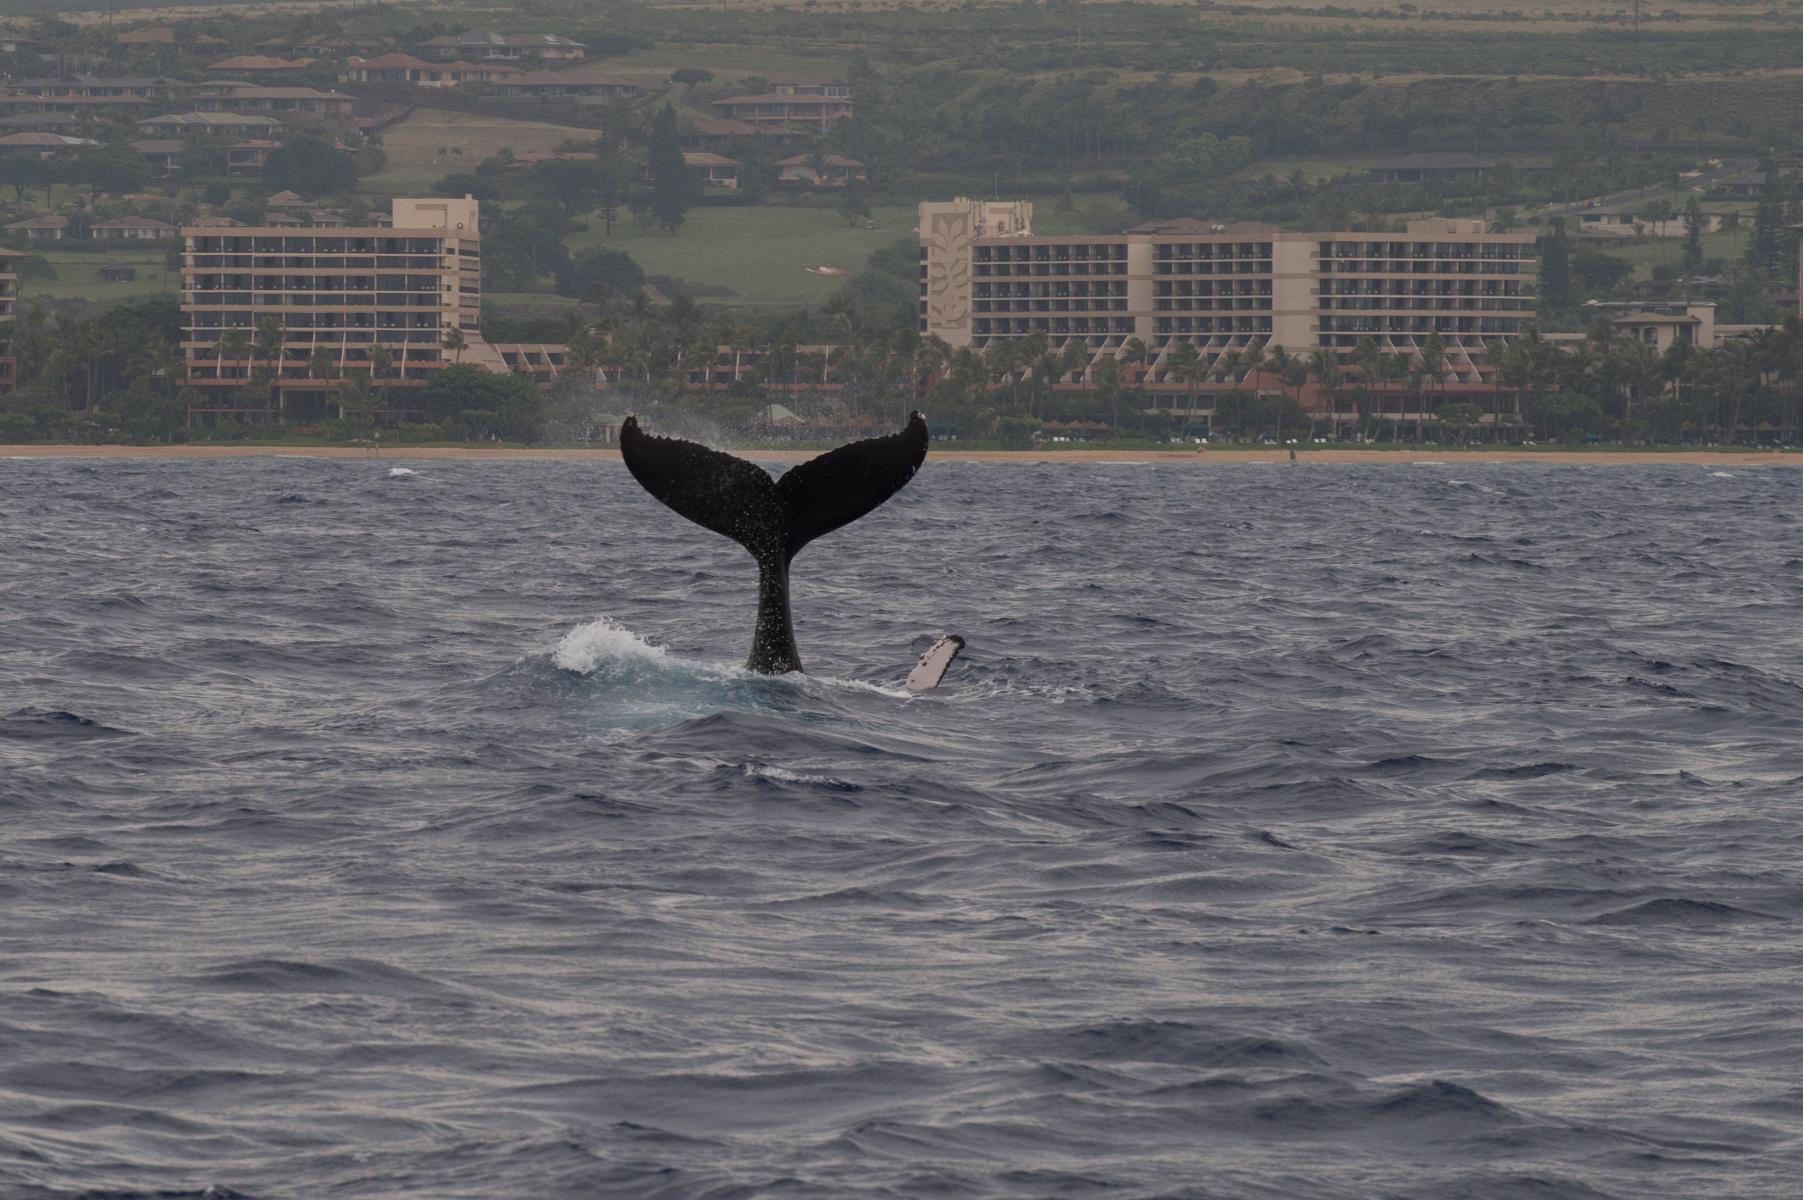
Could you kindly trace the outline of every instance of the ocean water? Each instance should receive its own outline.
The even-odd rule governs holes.
[[[0,1196],[339,1198],[1592,1198],[1796,1196],[1803,1165],[1803,471],[1749,467],[992,465],[934,461],[891,503],[796,560],[796,624],[808,678],[746,676],[755,576],[747,554],[656,505],[617,464],[371,461],[0,461]],[[970,639],[939,692],[911,698],[898,688],[915,655],[942,629]]]

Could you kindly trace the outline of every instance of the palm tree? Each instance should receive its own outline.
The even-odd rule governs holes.
[[[280,375],[284,336],[280,322],[271,315],[258,321],[253,338],[253,361],[260,358],[267,365],[256,369],[261,372],[267,387],[267,403],[270,411],[279,412],[282,405],[282,397],[278,382]]]
[[[1327,435],[1335,438],[1338,434],[1338,422],[1335,396],[1344,379],[1339,365],[1337,355],[1331,350],[1324,347],[1313,350],[1308,361],[1308,369],[1316,377],[1324,393],[1329,414],[1330,428]],[[1313,430],[1313,424],[1311,420],[1311,435]]]
[[[242,328],[231,328],[224,331],[216,346],[215,355],[219,377],[224,379],[225,363],[230,362],[236,363],[245,361],[250,354],[251,342],[249,335]]]
[[[445,350],[450,351],[453,355],[453,365],[460,365],[462,354],[467,345],[467,338],[460,327],[454,326],[444,331],[441,344]]]
[[[1170,351],[1166,359],[1166,374],[1174,380],[1187,385],[1187,407],[1189,415],[1193,421],[1196,405],[1196,385],[1202,379],[1204,372],[1201,356],[1194,344],[1184,340]]]

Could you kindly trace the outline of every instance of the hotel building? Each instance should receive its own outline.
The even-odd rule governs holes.
[[[28,256],[24,252],[0,249],[0,393],[13,391],[17,384],[16,358],[13,354],[11,342],[16,310],[18,277],[13,268],[17,260]]]
[[[1432,333],[1445,341],[1449,382],[1484,383],[1492,370],[1483,360],[1486,343],[1511,339],[1533,318],[1537,239],[1530,233],[1489,233],[1478,219],[1411,220],[1405,233],[1289,232],[1258,223],[1213,224],[1187,219],[1143,225],[1120,235],[1035,236],[1030,202],[960,200],[920,204],[920,330],[957,348],[1043,333],[1054,348],[1080,337],[1099,353],[1117,353],[1129,339],[1138,338],[1150,352],[1147,375],[1157,378],[1172,350],[1186,341],[1198,349],[1205,371],[1224,354],[1259,344],[1304,358],[1323,348],[1349,364],[1361,339],[1370,336],[1384,353],[1414,353]]]
[[[314,228],[184,227],[183,288],[184,344],[192,385],[221,395],[245,385],[257,367],[274,370],[279,407],[291,400],[323,406],[334,383],[348,371],[369,372],[373,347],[386,348],[391,363],[373,382],[382,386],[415,386],[453,362],[505,373],[509,365],[480,335],[480,238],[478,202],[465,199],[394,199],[391,227]],[[251,352],[228,360],[219,356],[221,342],[234,329],[250,339],[271,320],[280,331],[281,356],[274,364]],[[317,379],[315,356],[321,349],[331,357],[334,379]],[[465,346],[454,350],[444,344],[454,330],[461,334]]]

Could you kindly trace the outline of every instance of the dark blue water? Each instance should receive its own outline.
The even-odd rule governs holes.
[[[1803,1168],[1803,471],[1685,467],[929,465],[895,501],[797,560],[796,619],[809,679],[746,677],[754,575],[748,555],[655,505],[615,463],[335,462],[0,462],[0,1197],[1098,1197],[1793,1197]],[[916,653],[942,628],[971,639],[941,692],[910,700],[897,687]]]

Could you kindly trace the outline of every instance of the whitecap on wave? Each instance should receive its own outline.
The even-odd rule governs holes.
[[[392,479],[409,478],[416,476],[417,472],[412,469],[401,467],[396,467],[390,469],[387,473],[387,477]]]

